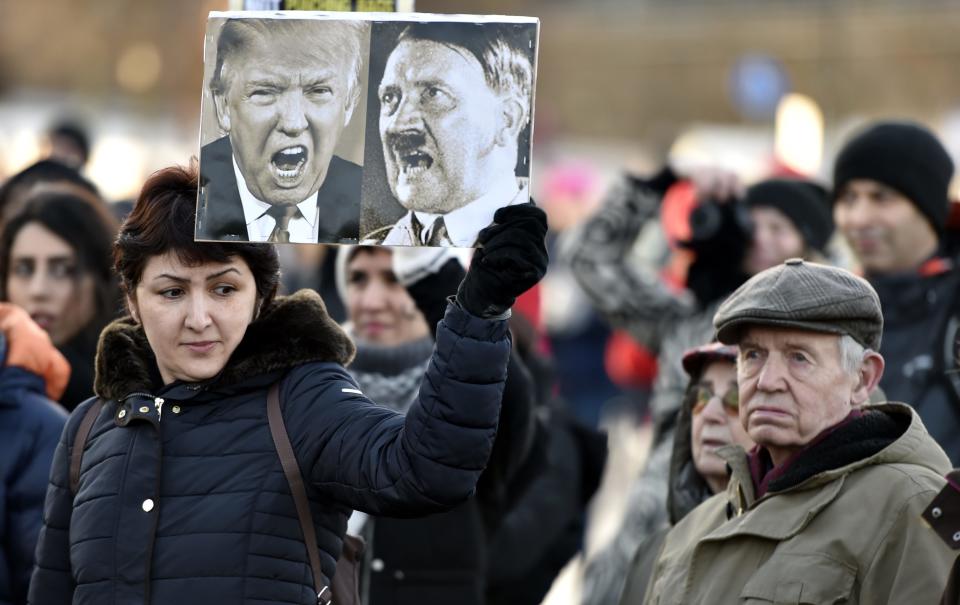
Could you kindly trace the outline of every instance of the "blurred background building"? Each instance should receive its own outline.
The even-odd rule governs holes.
[[[672,152],[678,161],[719,161],[751,177],[767,171],[777,148],[793,150],[777,159],[805,172],[821,173],[841,139],[861,121],[878,116],[910,117],[930,123],[954,150],[960,150],[960,80],[953,75],[960,53],[960,6],[947,0],[600,0],[589,2],[569,0],[418,0],[419,11],[537,15],[542,22],[536,107],[535,171],[549,161],[573,158],[591,162],[604,174],[625,164],[646,169]],[[0,0],[0,179],[44,154],[46,128],[65,117],[86,124],[94,144],[87,173],[111,199],[131,197],[148,172],[173,162],[182,162],[197,150],[203,33],[207,11],[227,9],[228,0],[147,2],[123,0],[49,0],[39,3]]]
[[[668,159],[677,166],[711,164],[736,170],[747,182],[784,169],[829,180],[829,168],[840,142],[863,122],[877,118],[913,118],[931,126],[960,161],[960,25],[960,3],[950,0],[416,0],[420,12],[529,15],[541,18],[532,175],[532,194],[546,206],[555,232],[563,232],[590,213],[613,177],[623,170],[652,171]],[[46,0],[39,2],[0,0],[0,181],[50,152],[49,128],[67,119],[88,130],[92,152],[84,171],[112,202],[131,199],[150,172],[198,155],[204,30],[208,10],[227,10],[230,0]],[[644,457],[650,429],[621,423],[610,427],[612,459],[598,507],[587,549],[595,550],[617,529],[624,491]],[[586,303],[563,271],[551,269],[552,279],[544,284],[544,321],[559,353],[566,334],[589,328]],[[548,602],[554,605],[577,602],[577,575],[573,570],[560,578]],[[297,247],[298,259],[321,255],[317,248]]]

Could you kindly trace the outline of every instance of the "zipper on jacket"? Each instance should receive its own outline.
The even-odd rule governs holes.
[[[146,550],[146,554],[144,592],[144,605],[151,605],[152,575],[152,560],[154,554],[157,530],[159,524],[160,506],[161,501],[160,494],[160,485],[162,481],[163,457],[163,439],[159,424],[156,428],[157,448],[156,479],[153,497],[155,505],[150,514],[152,515],[152,526],[148,544]],[[154,398],[160,401],[160,406],[162,406],[163,398]]]

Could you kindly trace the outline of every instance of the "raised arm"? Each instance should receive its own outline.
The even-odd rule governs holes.
[[[626,175],[612,188],[605,201],[595,214],[571,234],[566,243],[574,275],[597,309],[604,314],[613,325],[628,330],[635,339],[652,348],[658,348],[663,329],[677,319],[692,315],[696,310],[696,302],[689,292],[674,290],[664,282],[652,267],[639,267],[630,262],[630,252],[642,229],[658,211],[663,192],[674,178],[668,169],[653,179],[645,180]]]
[[[503,492],[509,480],[527,460],[537,432],[535,417],[535,396],[532,378],[520,357],[514,350],[509,359],[497,434],[486,470],[481,477],[478,486],[480,497],[492,503],[503,499]],[[464,267],[457,255],[448,248],[411,248],[395,248],[393,255],[393,269],[398,279],[406,288],[425,317],[434,337],[450,296],[456,293],[466,274]]]
[[[394,516],[420,515],[454,505],[471,495],[489,457],[496,431],[511,345],[506,320],[515,298],[535,284],[545,273],[547,260],[543,240],[546,230],[545,215],[531,204],[498,210],[494,225],[480,233],[481,246],[454,300],[448,304],[444,318],[437,326],[435,350],[423,380],[418,400],[403,417],[373,404],[362,395],[347,373],[333,363],[294,370],[285,382],[283,396],[286,402],[315,402],[311,405],[286,405],[285,418],[299,459],[316,487],[344,504],[369,513]]]

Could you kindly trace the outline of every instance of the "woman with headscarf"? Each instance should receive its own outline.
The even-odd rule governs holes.
[[[670,488],[667,501],[669,524],[663,526],[640,545],[635,554],[626,579],[626,584],[620,602],[626,604],[641,603],[660,547],[669,529],[705,500],[725,489],[729,478],[725,461],[716,453],[720,448],[730,445],[739,445],[748,450],[754,445],[739,420],[739,397],[736,369],[737,347],[712,343],[688,350],[682,358],[683,368],[690,378],[677,421],[670,464]]]

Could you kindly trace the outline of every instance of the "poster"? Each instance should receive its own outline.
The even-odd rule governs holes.
[[[478,232],[492,222],[496,208],[529,201],[530,156],[539,24],[535,18],[381,13],[243,12],[210,13],[206,32],[200,142],[201,189],[198,198],[196,238],[201,241],[415,245],[473,247]]]
[[[414,8],[414,0],[230,0],[229,9],[235,11],[245,10],[264,11],[295,10],[310,11],[385,12],[412,12]]]

